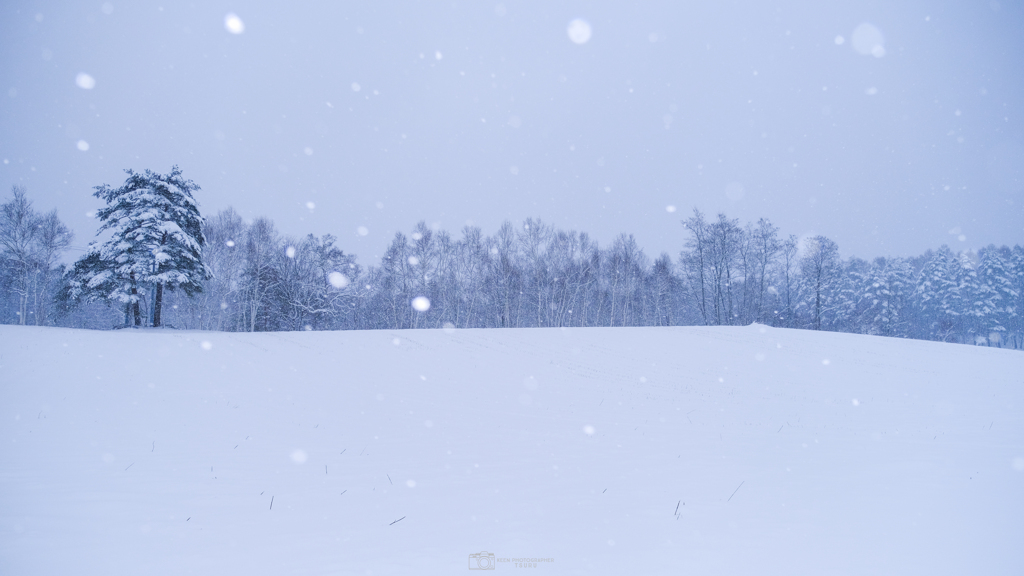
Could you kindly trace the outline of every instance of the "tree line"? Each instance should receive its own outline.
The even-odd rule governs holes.
[[[782,327],[823,330],[1024,348],[1024,247],[994,247],[954,253],[947,245],[912,258],[841,259],[836,243],[822,235],[803,239],[784,235],[766,219],[745,224],[721,214],[711,219],[697,210],[682,222],[681,253],[649,258],[631,235],[622,234],[604,248],[585,233],[561,230],[534,218],[517,225],[506,222],[490,237],[476,227],[464,227],[458,237],[419,222],[408,235],[397,232],[377,266],[363,268],[328,235],[283,236],[267,217],[246,222],[231,208],[203,220],[191,192],[199,189],[175,167],[170,175],[131,172],[122,188],[97,187],[95,195],[108,203],[98,214],[106,241],[94,243],[72,268],[57,263],[72,239],[55,214],[36,215],[21,188],[3,207],[0,234],[3,249],[2,322],[99,328],[167,325],[184,329],[246,331],[442,328],[732,325],[759,323]]]

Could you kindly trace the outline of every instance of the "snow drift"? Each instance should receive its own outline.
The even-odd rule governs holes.
[[[371,331],[243,334],[152,330],[90,331],[0,325],[0,573],[21,574],[449,574],[465,572],[470,554],[493,553],[497,571],[529,566],[550,574],[1014,574],[1024,569],[1024,354],[1000,349],[762,327]]]

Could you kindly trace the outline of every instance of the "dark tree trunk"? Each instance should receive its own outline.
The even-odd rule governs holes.
[[[135,277],[134,272],[129,275],[132,283],[131,293],[135,300],[131,303],[134,322],[134,326],[142,326],[142,321],[140,307],[138,300],[138,290],[135,284]]]
[[[156,292],[154,300],[154,313],[153,326],[157,327],[161,326],[161,313],[162,309],[163,287],[163,283],[158,283],[156,287]]]
[[[163,282],[158,282],[156,288],[153,305],[153,327],[157,327],[161,326],[162,299],[163,299]],[[167,234],[165,231],[161,238],[161,246],[165,245],[167,241]],[[156,273],[160,271],[159,264],[156,269]]]

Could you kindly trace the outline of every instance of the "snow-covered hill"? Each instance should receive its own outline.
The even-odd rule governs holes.
[[[0,574],[453,574],[467,571],[470,553],[494,553],[497,571],[517,571],[516,559],[539,559],[535,571],[553,574],[1020,574],[1024,564],[1024,353],[998,349],[760,327],[477,330],[247,334],[132,330],[105,332],[1,326],[0,339]]]

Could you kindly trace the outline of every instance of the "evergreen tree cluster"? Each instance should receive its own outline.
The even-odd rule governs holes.
[[[696,210],[682,224],[686,237],[679,255],[649,258],[630,235],[622,234],[604,249],[585,233],[560,230],[533,218],[518,226],[506,222],[490,237],[475,227],[465,227],[458,238],[419,222],[409,234],[396,233],[378,265],[364,269],[328,235],[282,236],[267,217],[246,222],[230,208],[208,219],[201,218],[193,193],[200,189],[175,167],[167,175],[131,172],[122,187],[99,186],[94,194],[108,205],[98,213],[105,242],[94,242],[72,269],[65,272],[57,260],[70,243],[70,234],[53,213],[43,216],[34,213],[21,188],[3,208],[0,224],[2,321],[92,327],[171,325],[178,328],[233,331],[442,328],[739,325],[756,322],[774,326],[1024,348],[1024,247],[989,247],[976,251],[955,252],[946,246],[914,258],[841,259],[836,243],[825,237],[785,237],[766,219],[744,225],[721,214],[712,220]]]

